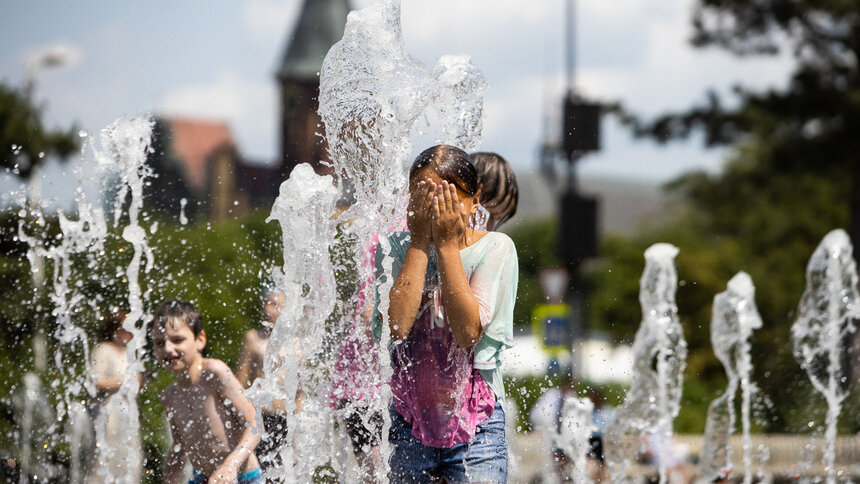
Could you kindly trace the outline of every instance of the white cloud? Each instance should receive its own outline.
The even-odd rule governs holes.
[[[243,3],[243,14],[242,22],[244,30],[258,40],[265,43],[275,42],[280,43],[293,27],[302,1],[298,0],[279,1],[275,0],[250,0]]]

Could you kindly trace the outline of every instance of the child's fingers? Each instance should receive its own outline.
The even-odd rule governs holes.
[[[440,213],[444,213],[445,209],[445,199],[444,180],[443,183],[437,186],[435,195],[439,202],[439,207]]]
[[[447,213],[447,182],[443,181],[440,185],[437,195],[440,200],[440,209],[443,213]]]
[[[449,196],[448,199],[448,205],[449,211],[453,214],[458,212],[458,208],[459,204],[458,196],[456,188],[453,184],[449,184],[448,187]]]
[[[439,197],[435,196],[434,195],[432,202],[432,211],[434,219],[438,220],[441,214],[440,204]]]
[[[435,188],[435,183],[431,182],[427,184],[422,205],[422,209],[425,213],[431,210],[436,189]]]

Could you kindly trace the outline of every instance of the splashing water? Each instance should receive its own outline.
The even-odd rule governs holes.
[[[666,482],[666,460],[673,436],[673,420],[678,414],[687,349],[678,317],[675,296],[677,285],[677,275],[673,260],[679,249],[669,244],[661,243],[651,246],[645,253],[646,264],[640,283],[640,303],[642,307],[643,319],[634,339],[633,350],[634,356],[633,381],[622,406],[615,411],[606,431],[606,458],[614,483],[632,482],[627,469],[636,459],[645,438],[652,436],[657,445],[656,456],[661,484]]]
[[[561,424],[559,430],[559,440],[566,455],[572,458],[572,465],[570,476],[572,482],[585,483],[591,481],[586,464],[586,456],[589,450],[589,438],[593,430],[592,417],[594,406],[591,400],[586,398],[567,397],[563,403]]]
[[[412,147],[409,136],[414,124],[424,115],[432,114],[438,122],[444,141],[470,151],[479,145],[483,118],[483,96],[488,84],[466,56],[443,56],[431,70],[406,52],[401,30],[399,0],[382,0],[364,9],[350,13],[342,40],[332,47],[324,61],[320,77],[319,113],[325,126],[330,158],[344,198],[351,202],[351,206],[325,227],[328,231],[315,240],[343,241],[347,255],[335,262],[335,271],[344,274],[354,273],[351,296],[334,301],[336,315],[355,315],[375,291],[380,295],[379,312],[385,318],[388,306],[388,292],[392,283],[390,257],[381,263],[386,276],[377,291],[361,288],[374,278],[373,258],[374,240],[378,239],[378,250],[385,255],[389,249],[385,232],[404,225],[408,166]],[[365,360],[358,366],[377,370],[367,378],[370,388],[378,381],[381,395],[367,399],[362,418],[367,428],[372,413],[380,414],[384,421],[382,435],[386,435],[390,423],[388,409],[390,390],[380,382],[389,381],[391,374],[389,354],[383,350],[374,355],[372,350],[357,356]],[[298,379],[325,382],[323,361],[330,367],[341,347],[363,329],[356,316],[345,316],[334,322],[330,355],[320,359],[318,368],[300,367]],[[390,449],[384,437],[381,441],[382,458],[369,480],[384,481]],[[302,445],[296,449],[299,462],[315,463],[315,446]],[[322,414],[325,396],[320,383],[317,391],[306,392],[307,398]],[[322,355],[324,339],[317,339],[303,348],[309,353]],[[387,324],[383,322],[380,349],[386,348],[389,337]],[[305,217],[306,202],[295,213],[294,217]],[[294,389],[290,386],[281,398],[290,399]],[[307,471],[292,475],[306,481]],[[328,287],[332,292],[324,296],[333,301],[334,287]],[[309,239],[296,239],[300,245],[306,245]],[[307,171],[307,184],[315,176]],[[328,316],[320,305],[320,318]],[[332,201],[328,215],[335,213]]]
[[[514,399],[506,399],[504,403],[504,410],[506,419],[505,426],[505,439],[508,444],[508,475],[511,476],[517,475],[518,469],[522,460],[522,450],[518,444],[516,424],[519,420],[519,408]]]
[[[749,340],[753,331],[762,327],[762,321],[755,304],[755,288],[749,274],[740,271],[728,282],[727,290],[714,297],[711,331],[712,348],[724,367],[729,380],[726,391],[709,406],[704,445],[702,452],[702,473],[705,479],[727,474],[732,469],[731,450],[729,439],[735,424],[735,395],[739,385],[742,393],[741,411],[742,419],[744,477],[743,482],[747,484],[752,483],[752,441],[750,435],[750,409],[752,398],[757,390],[752,380],[752,365]]]
[[[29,372],[23,376],[23,391],[17,395],[15,400],[16,414],[20,416],[20,465],[22,470],[20,478],[21,484],[28,484],[30,475],[43,476],[49,479],[56,476],[58,470],[49,464],[48,453],[48,446],[44,443],[54,430],[55,415],[53,410],[47,401],[41,380],[36,374]]]
[[[84,142],[80,164],[76,168],[76,220],[59,209],[58,214],[60,232],[56,245],[45,239],[46,235],[28,234],[23,219],[19,224],[18,238],[29,245],[28,258],[37,277],[47,261],[51,262],[50,298],[55,325],[53,336],[59,347],[53,354],[56,378],[51,385],[63,389],[56,409],[57,421],[68,420],[68,432],[56,432],[65,436],[73,454],[70,478],[74,480],[81,476],[76,455],[80,448],[81,421],[80,400],[95,397],[94,384],[87,371],[72,363],[77,352],[83,356],[78,361],[90,362],[87,333],[73,319],[80,314],[99,314],[98,301],[85,298],[81,282],[89,276],[80,273],[75,261],[83,260],[83,271],[94,273],[103,254],[109,226],[102,208],[89,199],[92,192],[109,193],[113,183],[120,181],[114,202],[113,222],[116,228],[127,209],[129,222],[122,232],[122,237],[133,245],[134,255],[124,275],[129,287],[128,298],[131,311],[123,326],[134,335],[128,354],[129,369],[114,405],[121,405],[123,441],[129,444],[121,446],[125,456],[126,467],[100,466],[102,454],[119,451],[116,445],[105,446],[103,421],[94,420],[99,455],[94,471],[108,482],[136,482],[142,457],[139,444],[136,399],[138,388],[137,373],[143,370],[142,356],[145,343],[145,330],[137,324],[144,320],[139,280],[142,253],[147,255],[146,271],[153,266],[153,256],[146,244],[145,232],[138,222],[144,179],[150,174],[144,162],[148,153],[152,122],[148,117],[119,119],[101,131],[100,146],[95,146],[89,136],[83,136]],[[39,227],[47,202],[37,201],[43,205],[32,208]],[[86,157],[87,148],[92,148],[92,157]],[[82,311],[87,306],[91,311]]]
[[[276,289],[285,295],[285,304],[272,330],[264,360],[264,377],[257,380],[248,393],[258,410],[258,422],[262,421],[262,411],[281,401],[288,423],[288,443],[280,449],[281,466],[273,471],[285,482],[311,482],[314,470],[328,461],[329,455],[324,446],[325,442],[311,437],[327,427],[328,422],[325,402],[318,398],[327,382],[318,371],[320,362],[316,360],[322,348],[326,319],[334,308],[335,290],[334,273],[330,261],[329,249],[335,206],[338,196],[331,177],[316,175],[308,164],[299,164],[293,171],[290,178],[283,183],[268,220],[277,220],[282,230],[284,266],[272,274]],[[296,397],[300,386],[307,397],[301,412],[296,413]]]
[[[798,309],[798,317],[792,327],[792,338],[795,355],[801,366],[807,373],[813,385],[825,398],[827,405],[824,458],[828,484],[836,482],[835,455],[835,442],[841,405],[847,394],[847,369],[842,361],[844,339],[854,331],[853,320],[860,318],[860,299],[856,264],[852,256],[853,247],[847,233],[840,228],[827,234],[816,249],[808,262],[806,274],[806,288],[801,298]]]
[[[52,308],[51,313],[55,322],[53,337],[57,344],[53,357],[54,379],[50,385],[64,389],[55,411],[58,421],[73,417],[72,408],[82,398],[95,396],[93,382],[85,376],[81,376],[81,369],[72,363],[80,353],[84,362],[89,361],[89,344],[86,332],[73,320],[73,316],[81,310],[83,305],[94,302],[85,300],[79,283],[81,276],[74,266],[76,258],[82,256],[88,260],[87,268],[91,268],[96,254],[103,251],[107,232],[107,226],[102,209],[91,203],[84,188],[90,179],[87,167],[84,162],[76,168],[77,180],[76,195],[78,220],[73,220],[60,209],[57,213],[60,231],[57,244],[51,243],[52,238],[47,234],[29,233],[24,219],[19,220],[18,239],[29,245],[28,255],[36,288],[41,285],[44,271],[50,261],[52,269],[49,285]],[[34,196],[29,208],[32,216],[37,220],[35,227],[43,226],[45,202]],[[53,432],[52,441],[59,435],[65,435],[71,448],[75,449],[78,442],[70,440],[76,438],[71,434]],[[52,442],[49,446],[53,448],[58,442]],[[73,474],[77,471],[73,460]],[[35,374],[30,374],[34,378],[39,379]]]
[[[140,282],[141,268],[145,256],[144,272],[148,273],[154,266],[154,255],[147,242],[147,232],[140,224],[141,211],[143,207],[143,187],[146,180],[153,173],[146,163],[150,148],[151,137],[154,123],[150,117],[139,117],[126,120],[121,118],[101,131],[101,149],[94,149],[95,159],[99,164],[110,168],[119,180],[116,196],[114,200],[114,226],[118,227],[122,213],[128,213],[128,223],[121,232],[122,239],[132,245],[132,258],[125,270],[128,291],[127,296],[129,312],[121,326],[133,336],[126,348],[126,370],[124,380],[116,395],[109,400],[103,414],[113,414],[121,418],[112,429],[116,434],[113,441],[127,442],[125,447],[108,449],[109,454],[121,453],[125,467],[105,466],[98,471],[119,483],[134,483],[139,477],[143,457],[140,445],[140,428],[137,398],[140,386],[137,376],[145,371],[144,360],[146,355],[147,317],[143,307],[143,294]],[[109,423],[106,419],[95,419],[97,441],[103,445]]]
[[[84,458],[89,458],[85,450],[89,443],[90,425],[90,418],[85,405],[81,402],[76,401],[71,403],[68,410],[69,416],[65,432],[68,441],[70,445],[70,462],[69,481],[73,483],[82,482]]]

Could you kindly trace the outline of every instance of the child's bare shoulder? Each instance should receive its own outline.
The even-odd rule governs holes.
[[[257,342],[261,339],[258,330],[255,329],[251,329],[246,332],[244,337],[244,341],[246,344],[251,343]]]
[[[235,377],[227,364],[220,360],[212,358],[204,358],[202,366],[204,380],[208,381],[213,380],[223,382]]]

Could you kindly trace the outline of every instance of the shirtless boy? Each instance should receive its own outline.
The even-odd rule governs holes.
[[[195,470],[191,483],[229,483],[254,484],[264,482],[253,450],[261,438],[256,428],[256,412],[252,404],[244,395],[240,384],[226,364],[216,359],[202,357],[202,351],[206,343],[206,335],[202,328],[202,318],[192,304],[178,300],[167,300],[160,305],[155,313],[152,330],[154,352],[160,363],[178,378],[161,393],[161,402],[168,419],[173,441],[166,463],[163,483],[178,483],[182,476],[187,459]]]

